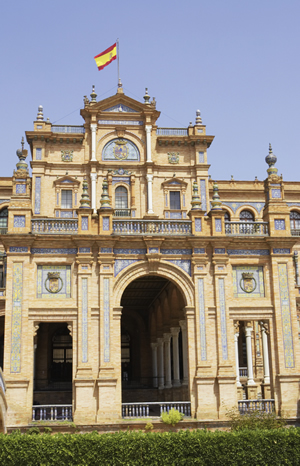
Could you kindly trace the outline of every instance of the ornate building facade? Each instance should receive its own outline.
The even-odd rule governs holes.
[[[28,425],[31,421],[73,419],[76,424],[102,424],[130,417],[159,416],[161,410],[175,406],[192,418],[205,421],[223,419],[229,408],[272,410],[291,418],[298,417],[300,359],[297,310],[300,302],[298,251],[300,247],[300,182],[286,182],[278,175],[271,146],[266,161],[269,167],[264,181],[212,181],[209,176],[208,149],[213,141],[197,110],[195,123],[186,128],[161,128],[156,125],[160,113],[146,91],[143,103],[127,97],[119,85],[117,94],[98,102],[94,88],[90,100],[84,97],[83,126],[56,126],[45,120],[40,106],[33,130],[25,132],[31,155],[32,176],[28,172],[25,147],[17,151],[19,161],[12,178],[0,178],[0,308],[1,363],[6,383],[6,426]]]

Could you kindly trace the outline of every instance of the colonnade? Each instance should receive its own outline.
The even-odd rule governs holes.
[[[156,342],[151,342],[152,354],[153,387],[161,389],[168,388],[177,387],[188,384],[188,365],[187,342],[187,328],[185,319],[178,322],[181,327],[171,327],[169,333],[163,333],[163,337],[157,338]],[[183,367],[183,379],[181,383],[180,376],[179,347],[179,338],[180,328],[182,333],[182,345]],[[173,360],[173,377],[172,379],[171,360]],[[171,338],[172,340],[172,356],[171,353]]]
[[[256,384],[254,380],[253,371],[252,343],[252,335],[253,329],[250,325],[246,325],[245,328],[246,343],[247,361],[247,386],[255,386]],[[270,384],[270,370],[269,363],[268,344],[268,340],[266,324],[262,322],[260,322],[262,338],[263,361],[264,373],[264,384]],[[239,355],[238,344],[239,332],[237,331],[234,335],[235,348],[236,370],[236,376],[237,386],[241,388],[239,365]]]

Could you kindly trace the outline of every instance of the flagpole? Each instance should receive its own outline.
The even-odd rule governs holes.
[[[117,39],[117,66],[118,70],[117,68],[118,76],[118,86],[119,88],[120,80],[119,64],[119,39]]]

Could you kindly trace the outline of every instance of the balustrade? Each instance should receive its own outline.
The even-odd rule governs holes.
[[[113,220],[113,234],[130,235],[143,235],[147,234],[168,235],[191,235],[191,221],[175,220],[170,221],[166,220]]]
[[[248,377],[248,371],[247,367],[240,367],[239,370],[239,374],[241,378],[244,377]]]
[[[185,128],[157,128],[156,133],[159,136],[187,136],[188,134],[188,130]]]
[[[85,132],[85,128],[82,126],[68,126],[64,125],[62,126],[56,125],[52,125],[51,127],[51,131],[54,133],[61,133],[80,134],[84,134]]]
[[[300,236],[300,229],[291,229],[291,235],[294,236]]]
[[[31,221],[32,229],[32,233],[37,234],[78,234],[78,219],[48,219],[40,218],[38,219],[34,219]]]
[[[153,416],[154,417],[158,417],[164,412],[168,412],[173,408],[177,410],[181,413],[188,417],[192,416],[191,415],[191,402],[184,402],[179,401],[175,402],[157,402],[135,403],[122,403],[122,418],[132,418],[136,417],[140,418]]]
[[[72,421],[72,405],[33,405],[32,414],[32,420],[35,421]]]
[[[117,217],[131,217],[131,209],[118,209],[114,210],[114,216]]]
[[[226,235],[241,236],[269,236],[268,227],[268,222],[225,222],[225,231]]]
[[[238,401],[238,409],[240,413],[240,414],[244,414],[255,411],[270,413],[274,412],[275,408],[275,403],[274,399],[261,399],[259,400],[242,400]]]

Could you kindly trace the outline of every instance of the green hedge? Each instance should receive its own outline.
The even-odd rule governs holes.
[[[245,465],[249,466],[256,465],[270,466],[283,465],[300,465],[300,429],[295,428],[267,431],[217,432],[203,431],[187,431],[164,433],[152,433],[134,432],[110,434],[99,434],[95,432],[90,434],[55,434],[27,435],[16,433],[9,435],[0,434],[0,466],[45,466],[56,465],[63,466],[82,465],[94,465],[117,466],[122,465],[152,466],[203,465],[208,466]]]

